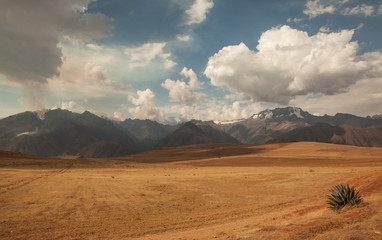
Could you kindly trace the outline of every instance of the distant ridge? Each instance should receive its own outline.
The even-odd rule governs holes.
[[[349,125],[334,126],[324,123],[319,123],[310,127],[300,128],[292,131],[279,137],[281,139],[290,139],[298,141],[307,141],[327,143],[342,144],[359,146],[366,147],[378,147],[382,146],[382,132],[375,128],[360,128]]]
[[[230,124],[219,124],[215,123],[216,127],[228,133],[243,143],[252,143],[259,144],[289,136],[288,133],[297,129],[305,128],[313,126],[316,124],[327,124],[330,126],[335,126],[348,125],[359,128],[371,128],[377,130],[382,131],[382,118],[374,117],[375,118],[368,117],[366,118],[344,113],[338,113],[334,116],[325,115],[323,116],[315,116],[299,108],[293,107],[287,107],[285,108],[277,108],[270,110],[269,109],[259,112],[244,120]],[[312,141],[319,139],[322,143],[322,136],[328,129],[328,127],[323,127],[316,131],[313,131],[314,128],[309,130],[308,138]],[[352,141],[348,140],[347,143],[352,144],[359,143],[359,141]]]
[[[168,125],[149,120],[127,119],[123,122],[119,122],[95,115],[87,111],[81,114],[59,109],[34,112],[24,112],[0,120],[0,150],[4,150],[36,155],[50,156],[61,155],[73,155],[85,157],[113,157],[127,155],[157,148],[212,143],[233,143],[262,144],[267,142],[294,141],[309,141],[364,146],[375,146],[382,147],[382,118],[378,115],[366,118],[344,113],[338,113],[333,116],[315,116],[297,107],[287,107],[264,110],[246,119],[240,119],[232,121],[207,121],[193,120],[189,122],[177,125]]]
[[[228,134],[224,132],[214,128],[207,124],[203,124],[190,122],[186,122],[179,128],[174,131],[166,137],[162,139],[156,144],[154,148],[171,147],[181,146],[188,145],[196,144],[215,143],[236,143],[240,142]]]
[[[32,112],[27,112],[11,116],[7,118],[0,120],[0,149],[36,155],[50,156],[59,155],[80,155],[86,153],[86,157],[115,156],[118,154],[128,154],[135,153],[137,147],[134,138],[125,130],[112,122],[108,120],[97,116],[87,111],[81,114],[73,113],[69,111],[57,109],[46,112],[43,118]],[[113,146],[120,151],[112,152],[106,147],[101,145]],[[100,149],[105,149],[103,154]]]

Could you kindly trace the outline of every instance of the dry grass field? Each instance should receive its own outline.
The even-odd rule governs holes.
[[[57,158],[45,158],[5,152],[0,152],[0,239],[329,239],[382,239],[382,148],[364,148],[349,146],[313,143],[285,143],[255,146],[241,144],[201,145],[158,150],[126,157],[107,159],[86,159],[64,156]],[[326,208],[326,196],[329,188],[338,183],[355,185],[365,201],[359,208],[348,208],[335,212]]]

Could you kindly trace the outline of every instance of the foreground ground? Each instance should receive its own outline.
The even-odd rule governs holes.
[[[123,158],[111,159],[78,159],[68,156],[60,158],[45,158],[0,152],[0,239],[382,239],[382,148],[368,148],[312,143],[293,143],[258,146],[242,145],[207,145],[159,150]],[[338,183],[355,185],[364,198],[364,204],[359,208],[347,208],[337,213],[327,209],[325,196],[331,186]]]

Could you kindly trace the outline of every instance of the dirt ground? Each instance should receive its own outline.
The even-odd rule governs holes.
[[[68,156],[57,158],[44,158],[5,152],[0,152],[0,239],[194,239],[375,239],[382,239],[382,148],[369,148],[313,143],[289,143],[254,146],[241,144],[203,145],[158,150],[126,157],[110,159],[84,159]],[[335,213],[326,207],[326,195],[330,187],[339,183],[355,185],[365,201],[359,208],[347,208]]]

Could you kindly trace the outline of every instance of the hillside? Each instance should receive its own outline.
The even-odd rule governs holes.
[[[313,126],[316,124],[327,124],[320,130],[315,127],[304,133],[306,135],[310,135],[304,138],[300,137],[306,141],[316,141],[315,138],[321,142],[330,142],[327,140],[322,140],[323,136],[330,126],[349,125],[358,128],[367,128],[379,130],[382,130],[382,119],[375,117],[373,118],[369,117],[365,118],[347,114],[339,113],[333,116],[326,115],[322,116],[315,116],[299,108],[293,107],[287,107],[285,108],[276,108],[272,110],[265,110],[251,116],[250,118],[234,122],[222,123],[213,123],[214,127],[218,128],[226,132],[240,141],[244,143],[257,144],[261,144],[271,140],[285,138],[290,135],[294,134],[294,130],[308,128]],[[352,144],[357,144],[357,141],[346,141]]]
[[[206,124],[187,122],[180,127],[164,138],[158,141],[154,148],[172,147],[188,145],[196,144],[217,143],[236,143],[240,142],[228,134],[224,132],[214,128]]]
[[[5,150],[45,156],[64,155],[83,155],[89,157],[99,157],[124,155],[136,152],[136,144],[134,138],[125,130],[106,119],[101,118],[89,112],[85,112],[81,114],[73,113],[69,111],[56,109],[45,112],[44,118],[40,118],[37,113],[27,112],[16,115],[0,120],[0,149]],[[110,151],[109,146],[112,146],[119,151]]]
[[[162,124],[151,120],[126,119],[119,124],[122,127],[127,130],[137,139],[139,151],[145,151],[153,148],[157,141],[165,137],[171,133],[177,127],[175,126]]]
[[[325,123],[318,123],[311,127],[299,128],[287,133],[280,136],[279,139],[290,139],[298,141],[308,141],[328,143],[341,144],[360,146],[367,147],[378,147],[382,146],[382,132],[374,128],[361,128],[348,125],[333,126]]]

